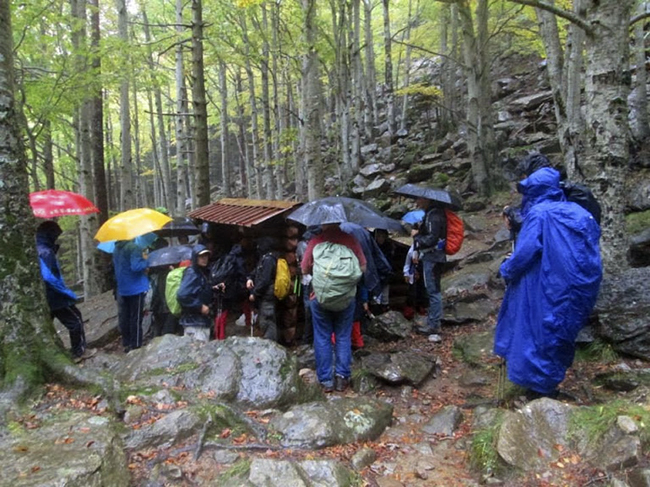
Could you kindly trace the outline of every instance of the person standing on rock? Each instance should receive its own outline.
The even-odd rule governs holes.
[[[322,232],[311,239],[307,245],[301,265],[302,274],[312,274],[312,287],[313,291],[310,301],[312,315],[314,338],[314,350],[318,380],[325,392],[345,390],[349,384],[352,358],[351,337],[357,285],[366,269],[366,260],[362,248],[357,239],[341,230],[339,225],[347,220],[343,206],[334,204],[320,207],[323,216],[320,220]],[[336,336],[335,351],[335,364],[332,368],[332,343],[331,339],[333,332]]]
[[[113,262],[116,281],[116,295],[118,310],[118,321],[125,353],[141,347],[143,340],[142,325],[144,314],[145,297],[149,288],[148,271],[148,263],[141,247],[132,240],[116,242],[113,254]]]
[[[225,285],[222,283],[218,285],[212,286],[210,280],[210,271],[208,267],[211,252],[203,244],[196,244],[192,252],[192,264],[184,272],[177,294],[177,300],[181,307],[180,323],[184,331],[184,336],[191,336],[195,341],[208,342],[210,337],[210,330],[213,322],[212,317],[213,289],[225,290]]]
[[[91,352],[86,350],[86,339],[82,314],[76,306],[77,295],[65,285],[56,254],[59,247],[56,241],[62,233],[61,227],[54,221],[49,220],[40,224],[36,233],[36,242],[41,272],[45,284],[47,301],[49,306],[52,318],[57,318],[69,331],[72,355],[77,362],[89,357]]]
[[[431,341],[440,341],[440,336],[442,314],[443,310],[441,288],[441,278],[443,270],[443,265],[446,261],[444,246],[447,230],[447,219],[443,204],[421,197],[416,200],[417,207],[423,209],[426,213],[418,231],[414,232],[414,249],[418,256],[413,261],[422,263],[424,281],[429,300],[429,305],[426,323],[416,327],[417,333],[429,336]]]
[[[586,323],[596,301],[602,276],[602,266],[599,247],[600,228],[592,214],[577,204],[566,200],[560,185],[560,173],[555,169],[544,167],[535,171],[518,184],[518,191],[523,194],[522,224],[512,255],[500,266],[500,273],[507,285],[497,324],[495,335],[494,353],[506,359],[509,380],[527,389],[527,396],[531,399],[542,396],[556,397],[558,385],[573,362],[576,336]]]

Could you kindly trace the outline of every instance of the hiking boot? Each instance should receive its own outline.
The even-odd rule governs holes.
[[[428,336],[434,334],[435,330],[432,329],[426,326],[418,326],[414,328],[414,330],[417,334],[424,335]]]
[[[349,385],[349,380],[346,378],[342,376],[336,375],[334,381],[334,387],[336,391],[341,392],[345,391],[348,387]]]
[[[333,382],[329,381],[327,382],[321,382],[320,384],[321,388],[324,393],[329,393],[333,392],[334,388],[334,386]]]
[[[97,349],[92,348],[94,349],[86,349],[82,354],[82,355],[74,357],[73,361],[76,363],[80,363],[85,360],[91,358],[96,355],[97,351]]]

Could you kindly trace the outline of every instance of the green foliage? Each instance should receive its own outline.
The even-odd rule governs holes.
[[[500,458],[497,449],[497,443],[499,430],[503,421],[503,415],[500,413],[493,425],[477,431],[473,435],[470,447],[470,465],[473,470],[482,474],[499,475],[504,469],[506,465]]]
[[[630,416],[639,426],[641,439],[644,445],[648,445],[650,438],[650,430],[647,425],[650,425],[650,411],[644,406],[619,399],[605,404],[578,408],[572,412],[569,424],[569,436],[574,439],[585,436],[589,444],[596,442],[615,424],[619,416]]]
[[[590,343],[585,346],[581,346],[576,349],[575,360],[578,362],[591,362],[614,363],[619,359],[619,355],[614,350],[611,345],[601,340],[598,339]]]
[[[251,460],[247,458],[241,459],[235,463],[229,468],[220,474],[218,481],[220,485],[232,479],[237,478],[245,479],[249,473],[251,464]]]
[[[630,235],[634,235],[639,233],[650,228],[650,210],[645,210],[647,211],[632,213],[626,216],[626,223],[627,233]]]

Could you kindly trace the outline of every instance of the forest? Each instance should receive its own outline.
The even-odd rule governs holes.
[[[608,282],[599,308],[612,348],[640,359],[648,359],[644,268],[615,280],[629,271],[630,212],[642,216],[634,231],[647,229],[650,169],[647,64],[648,2],[642,0],[29,0],[0,0],[0,424],[5,427],[5,414],[39,385],[48,384],[47,400],[69,402],[72,393],[51,382],[99,390],[104,407],[122,421],[125,408],[143,400],[101,368],[73,366],[49,320],[34,241],[35,219],[29,204],[29,193],[47,189],[70,190],[84,195],[100,209],[99,213],[59,219],[65,238],[62,260],[67,276],[87,301],[108,291],[107,255],[99,251],[94,236],[107,218],[133,208],[165,209],[171,216],[181,216],[225,197],[305,202],[332,195],[358,197],[401,209],[391,191],[404,182],[421,182],[461,195],[467,212],[484,211],[480,217],[465,214],[468,246],[476,245],[475,266],[501,259],[507,250],[491,247],[504,200],[512,194],[511,170],[519,157],[541,147],[565,170],[569,181],[588,185],[602,206],[600,250]],[[453,391],[443,400],[460,403],[469,395],[456,381],[455,339],[479,339],[492,324],[504,288],[486,277],[484,286],[470,284],[454,298],[482,307],[469,332],[453,327],[438,350],[423,337],[411,338],[419,349],[438,354],[439,359],[416,355],[413,361],[444,373],[421,388],[391,389],[396,409],[406,417],[416,407],[428,414],[439,405],[439,382]],[[253,432],[231,437],[235,422],[216,432],[217,437],[272,454],[281,447],[259,434],[269,421],[255,410],[242,420]],[[175,365],[190,381],[195,366],[181,361],[190,350],[161,340],[114,369],[155,366],[138,357],[175,355]],[[196,463],[206,435],[233,411],[211,405],[208,421],[204,421],[206,395],[182,396],[191,406],[201,408]],[[524,122],[502,107],[509,85],[523,82],[532,86],[516,103],[531,103]],[[121,464],[114,478],[147,478],[149,465],[134,446],[128,467]],[[587,381],[601,371],[599,365],[579,363],[566,382],[581,395]],[[255,346],[278,355],[278,372],[302,383],[294,359],[260,340]],[[564,472],[590,484],[605,478],[603,472],[580,470],[578,460]],[[392,412],[361,397],[351,411],[370,407],[390,424]],[[269,407],[307,400],[288,386]],[[498,374],[495,356],[483,357],[484,387]],[[373,445],[389,466],[397,440]],[[455,485],[472,485],[462,466],[449,474]],[[341,441],[333,456],[350,457],[352,441]],[[240,354],[238,336],[227,343],[229,356]],[[590,405],[601,391],[600,383],[586,393]],[[83,398],[94,416],[99,398]],[[217,345],[212,342],[198,362],[206,362]],[[138,371],[148,388],[153,369]],[[161,463],[174,458],[162,448],[156,453]],[[472,268],[472,278],[483,279],[485,268]],[[391,357],[402,354],[381,343]],[[28,429],[31,419],[13,421]],[[421,436],[419,420],[408,419]],[[456,165],[448,174],[437,168]],[[647,462],[647,451],[635,455]],[[430,473],[415,469],[417,478]],[[523,123],[525,130],[507,128]]]

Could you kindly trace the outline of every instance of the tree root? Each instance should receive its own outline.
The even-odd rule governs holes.
[[[109,405],[110,410],[120,418],[124,415],[125,410],[121,403],[119,396],[121,385],[117,380],[109,376],[104,376],[84,368],[81,368],[74,364],[63,352],[57,351],[56,353],[50,354],[44,354],[44,364],[46,368],[58,381],[75,386],[92,387],[100,389],[104,395]]]

